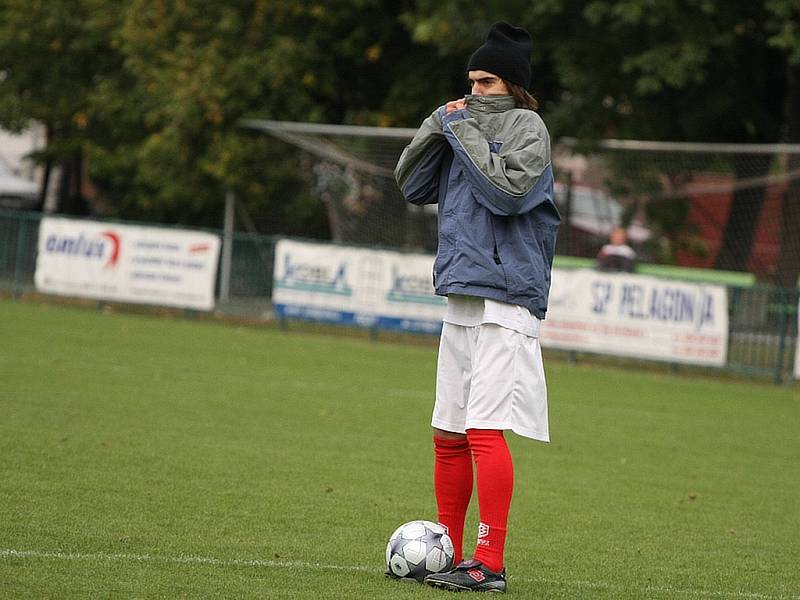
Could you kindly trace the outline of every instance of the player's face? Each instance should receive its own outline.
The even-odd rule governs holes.
[[[471,88],[471,94],[479,96],[492,95],[509,95],[510,93],[508,88],[504,81],[499,77],[491,73],[480,70],[468,71],[468,77]]]

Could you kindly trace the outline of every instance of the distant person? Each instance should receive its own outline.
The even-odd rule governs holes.
[[[510,430],[527,438],[549,442],[546,384],[538,336],[547,308],[552,264],[560,216],[554,203],[550,140],[545,124],[536,112],[536,100],[528,93],[532,39],[527,31],[501,21],[491,26],[485,43],[472,54],[466,71],[472,94],[444,104],[426,119],[400,158],[395,173],[404,198],[415,204],[438,203],[439,233],[434,279],[436,293],[449,298],[439,346],[435,405],[433,410],[434,484],[439,520],[454,542],[457,566],[448,573],[428,575],[426,584],[454,591],[504,592],[506,588],[504,551],[515,471],[503,430]],[[474,556],[461,561],[465,517],[473,492],[473,465],[476,476],[480,522]]]
[[[603,271],[611,271],[634,272],[636,263],[636,253],[633,249],[627,242],[627,233],[625,229],[621,227],[617,227],[611,232],[609,243],[605,244],[600,250],[597,256],[597,269]]]

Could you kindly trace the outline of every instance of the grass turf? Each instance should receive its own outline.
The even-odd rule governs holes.
[[[444,598],[447,592],[385,580],[382,575],[386,539],[398,524],[416,518],[435,519],[429,415],[435,372],[435,349],[189,321],[104,313],[70,307],[5,302],[0,305],[0,597],[127,597]],[[547,361],[553,443],[545,445],[508,435],[515,461],[516,483],[507,549],[510,595],[521,598],[800,598],[800,493],[797,388],[673,376]],[[474,500],[468,530],[475,529],[477,518]]]

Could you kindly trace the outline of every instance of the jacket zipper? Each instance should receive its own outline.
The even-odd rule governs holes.
[[[502,264],[499,254],[498,250],[495,230],[494,223],[494,218],[491,223],[492,227],[493,245],[494,245],[493,252],[493,257],[495,264],[500,265]]]

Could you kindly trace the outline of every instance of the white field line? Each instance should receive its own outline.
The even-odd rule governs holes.
[[[0,559],[43,559],[68,561],[111,562],[125,562],[227,566],[279,568],[297,568],[313,570],[325,570],[380,573],[379,569],[373,566],[330,564],[306,561],[295,561],[260,559],[225,559],[187,555],[171,557],[152,555],[94,553],[82,553],[55,551],[0,549]],[[671,588],[667,586],[647,586],[637,589],[632,589],[617,585],[598,581],[565,581],[548,578],[534,577],[512,577],[512,580],[574,588],[583,588],[616,591],[623,593],[636,592],[640,594],[657,593],[703,598],[732,598],[752,600],[800,600],[800,595],[772,595],[754,592]]]
[[[32,550],[22,551],[10,549],[0,549],[0,558],[24,558],[75,561],[145,562],[223,566],[270,567],[271,568],[297,568],[323,570],[358,571],[375,571],[373,567],[350,565],[338,565],[298,561],[284,561],[260,559],[223,559],[185,555],[170,557],[148,555],[92,553],[79,553],[55,551],[40,551]]]

